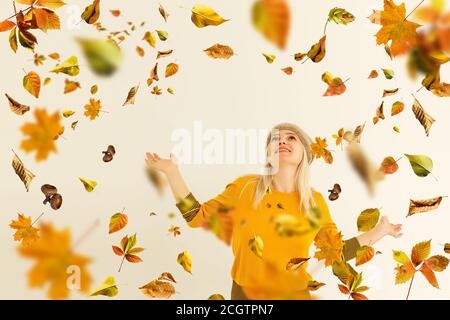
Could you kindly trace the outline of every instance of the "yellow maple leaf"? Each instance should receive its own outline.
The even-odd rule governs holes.
[[[316,142],[311,144],[311,153],[318,158],[319,158],[323,157],[326,162],[327,163],[331,164],[333,162],[333,158],[331,152],[325,148],[328,146],[326,142],[326,138],[322,139],[320,137],[316,137],[315,140]]]
[[[84,107],[85,110],[84,115],[90,118],[90,120],[94,120],[97,116],[98,117],[100,110],[102,107],[100,101],[101,100],[96,100],[91,98],[88,105],[87,103]]]
[[[29,152],[36,150],[36,160],[39,161],[47,159],[48,155],[51,151],[57,152],[55,141],[55,137],[58,137],[60,133],[65,129],[60,123],[60,116],[58,111],[50,115],[48,114],[46,109],[37,108],[34,114],[36,119],[36,123],[26,123],[21,127],[21,131],[30,138],[21,141],[21,147],[24,151]]]
[[[24,257],[37,260],[35,264],[29,271],[28,276],[28,282],[30,287],[41,287],[48,281],[50,285],[47,294],[50,299],[66,299],[69,295],[69,291],[76,289],[88,294],[91,283],[91,276],[86,268],[87,264],[91,262],[90,258],[75,253],[72,248],[70,230],[66,228],[60,231],[55,229],[52,224],[46,223],[40,223],[40,238],[31,246],[26,247],[22,246],[18,248],[20,254]]]
[[[325,259],[325,266],[332,265],[336,261],[341,261],[343,256],[343,249],[344,243],[342,239],[342,235],[335,226],[330,226],[328,225],[321,228],[315,237],[314,243],[318,251],[316,251],[314,257],[320,260]]]
[[[31,217],[26,217],[22,214],[18,213],[18,221],[13,220],[9,226],[13,229],[17,230],[14,235],[14,241],[21,241],[22,245],[26,246],[30,245],[39,239],[39,234],[38,236],[39,229],[32,226]]]
[[[393,0],[384,0],[384,10],[380,12],[380,17],[382,28],[376,33],[377,44],[386,44],[391,40],[392,42],[390,48],[393,56],[397,56],[405,53],[411,50],[417,43],[417,34],[416,29],[422,25],[406,20],[405,15],[406,11],[404,2],[397,6]]]

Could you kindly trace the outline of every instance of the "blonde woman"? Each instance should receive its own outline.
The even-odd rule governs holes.
[[[295,257],[309,257],[309,250],[319,228],[309,228],[310,232],[292,236],[280,236],[275,227],[274,221],[281,215],[292,215],[300,225],[307,227],[317,223],[321,226],[329,225],[334,226],[329,210],[322,194],[309,185],[309,166],[313,160],[310,148],[312,140],[304,131],[295,124],[281,123],[274,127],[267,137],[266,148],[268,173],[263,175],[244,175],[227,184],[225,190],[214,198],[201,204],[197,200],[185,184],[172,153],[169,159],[163,159],[154,153],[147,153],[147,164],[152,167],[165,173],[176,200],[176,204],[189,226],[196,227],[208,225],[212,217],[218,217],[224,231],[221,235],[222,239],[229,242],[231,237],[234,260],[231,272],[233,281],[232,286],[231,299],[307,299],[311,296],[306,289],[308,281],[312,279],[306,270],[306,263],[296,270],[286,270],[287,261]],[[382,217],[376,228],[345,241],[343,254],[346,261],[355,257],[357,249],[363,245],[372,245],[387,235],[397,237],[401,236],[401,225],[391,224],[386,217]],[[251,250],[249,243],[256,236],[260,237],[264,244],[261,258]],[[311,213],[318,212],[318,216]]]

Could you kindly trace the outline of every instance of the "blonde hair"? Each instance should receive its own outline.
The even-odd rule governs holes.
[[[313,196],[313,191],[310,185],[310,173],[309,166],[312,162],[314,158],[311,152],[311,146],[312,140],[306,132],[294,124],[288,123],[280,123],[274,127],[267,137],[266,148],[266,155],[268,158],[268,149],[273,133],[279,130],[290,130],[296,134],[304,147],[304,153],[301,161],[297,168],[295,176],[296,186],[296,191],[298,191],[300,195],[299,210],[303,209],[307,217],[310,217],[310,209],[316,206]],[[253,206],[257,207],[259,203],[269,190],[274,177],[273,168],[268,159],[265,167],[267,171],[263,174],[257,177],[257,182],[254,194]]]

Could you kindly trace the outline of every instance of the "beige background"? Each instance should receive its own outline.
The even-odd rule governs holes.
[[[367,294],[370,299],[404,299],[409,285],[394,285],[394,264],[391,249],[410,251],[414,243],[432,239],[432,254],[443,254],[443,243],[448,242],[449,203],[446,197],[437,211],[405,219],[410,198],[422,199],[449,194],[450,179],[448,142],[450,109],[448,98],[437,98],[424,89],[416,95],[424,107],[436,120],[428,138],[411,111],[412,99],[410,94],[420,87],[420,81],[411,81],[407,76],[403,57],[391,62],[381,46],[376,46],[374,34],[379,29],[365,18],[375,9],[381,9],[383,1],[290,1],[292,24],[287,49],[282,53],[254,30],[250,20],[251,1],[204,1],[229,21],[218,27],[196,28],[190,20],[190,9],[197,1],[161,1],[171,16],[166,24],[157,11],[159,1],[142,0],[124,1],[115,0],[103,1],[100,22],[110,30],[122,30],[128,21],[148,23],[122,44],[126,60],[119,72],[110,79],[98,79],[91,72],[72,37],[96,35],[98,31],[82,22],[77,30],[71,26],[89,1],[70,0],[70,5],[57,10],[62,22],[62,31],[36,32],[39,43],[35,52],[46,54],[56,51],[65,59],[72,55],[80,57],[81,73],[76,77],[83,89],[63,96],[64,75],[48,74],[54,61],[47,61],[40,68],[33,65],[31,52],[20,47],[16,55],[10,50],[6,33],[2,33],[0,42],[1,94],[8,93],[21,102],[33,106],[43,106],[52,111],[67,109],[77,110],[76,115],[64,121],[66,126],[65,139],[58,139],[58,155],[52,154],[47,161],[36,163],[33,154],[26,154],[19,149],[22,134],[19,129],[25,121],[35,121],[31,111],[21,118],[11,112],[4,97],[0,111],[0,238],[2,299],[46,299],[45,289],[28,289],[26,274],[33,262],[19,257],[9,224],[18,212],[35,217],[45,211],[44,221],[51,221],[58,227],[70,226],[75,240],[99,218],[101,223],[79,247],[78,251],[95,258],[89,269],[94,279],[93,288],[109,275],[114,275],[119,286],[119,299],[146,299],[137,288],[167,271],[172,273],[177,280],[175,299],[206,299],[210,294],[219,293],[230,298],[232,251],[212,235],[196,229],[188,229],[181,217],[170,220],[167,214],[176,210],[171,193],[160,199],[142,172],[145,151],[155,151],[166,157],[173,145],[170,139],[173,130],[181,128],[192,130],[194,120],[203,120],[203,128],[246,128],[267,129],[281,121],[295,122],[312,135],[330,138],[341,127],[351,129],[366,121],[362,144],[377,164],[386,156],[400,157],[403,153],[426,154],[434,160],[434,174],[438,179],[416,177],[405,159],[399,162],[400,170],[380,184],[375,198],[369,197],[363,184],[351,169],[344,152],[332,146],[335,161],[331,167],[320,160],[312,165],[312,183],[326,198],[328,189],[338,181],[344,190],[338,201],[328,202],[332,215],[346,238],[357,234],[356,218],[364,208],[379,207],[393,222],[404,223],[404,235],[401,239],[385,238],[375,246],[382,254],[360,269],[366,274],[366,284],[373,287]],[[181,169],[189,186],[200,200],[207,200],[223,190],[226,184],[238,176],[254,171],[254,166],[236,165],[183,165]],[[328,12],[334,6],[344,7],[358,18],[349,26],[327,25],[327,55],[320,64],[294,62],[292,54],[306,50],[321,37]],[[155,97],[145,85],[150,69],[155,63],[156,50],[140,40],[146,30],[165,29],[170,37],[165,43],[158,41],[158,50],[174,49],[173,55],[160,61],[160,87],[173,86],[175,94]],[[125,263],[121,273],[116,272],[121,259],[111,252],[111,245],[118,243],[123,235],[137,232],[139,245],[145,247],[140,264]],[[450,272],[437,273],[442,290],[431,287],[421,274],[416,277],[410,299],[448,299],[450,295]],[[23,69],[37,71],[43,79],[48,75],[53,78],[52,84],[43,88],[38,101],[22,88]],[[322,299],[347,299],[337,289],[337,280],[326,270],[311,263],[311,268],[318,268],[314,278],[328,284],[318,291]],[[11,167],[12,149],[16,150],[26,165],[37,175],[28,194]],[[321,97],[327,86],[321,81],[321,74],[327,70],[343,79],[350,77],[345,94],[334,97]],[[40,186],[46,182],[57,186],[65,199],[62,208],[56,212],[43,205]],[[90,121],[82,115],[82,108],[90,98],[89,87],[94,84],[100,85],[97,96],[108,113],[101,113],[98,119]],[[211,60],[201,51],[216,43],[231,45],[237,54],[228,61]],[[370,122],[381,99],[382,89],[401,87],[399,95],[385,99],[386,119],[375,126]],[[125,229],[112,235],[107,234],[109,217],[124,207],[130,221]],[[193,275],[186,273],[176,262],[177,253],[189,249],[193,258]],[[367,79],[370,70],[383,68],[395,70],[395,79]],[[134,106],[122,107],[129,89],[140,82],[141,86]],[[115,145],[118,155],[108,164],[101,162],[101,153],[109,143]],[[161,77],[165,64],[173,61],[181,65],[178,74],[168,79]],[[389,115],[389,106],[400,97],[406,105],[405,111],[392,119]],[[85,191],[78,177],[98,180],[98,186],[92,194]],[[14,13],[10,1],[0,1],[2,18]],[[181,226],[181,236],[174,239],[167,231],[172,223]],[[269,66],[260,52],[276,53],[278,59]],[[290,77],[279,70],[291,64],[296,72]],[[143,59],[135,53],[135,45],[141,45],[147,52]],[[122,9],[122,17],[113,19],[108,9]],[[407,0],[407,12],[420,2]],[[449,81],[447,65],[442,71],[443,80]],[[76,119],[80,121],[74,132],[69,126]],[[394,125],[400,126],[400,135],[391,129]],[[75,291],[71,298],[85,298]],[[149,217],[149,211],[157,211],[157,216]]]

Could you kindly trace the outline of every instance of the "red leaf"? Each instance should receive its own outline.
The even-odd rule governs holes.
[[[120,248],[116,246],[112,246],[112,248],[115,254],[119,256],[123,256],[124,254],[124,252]]]

